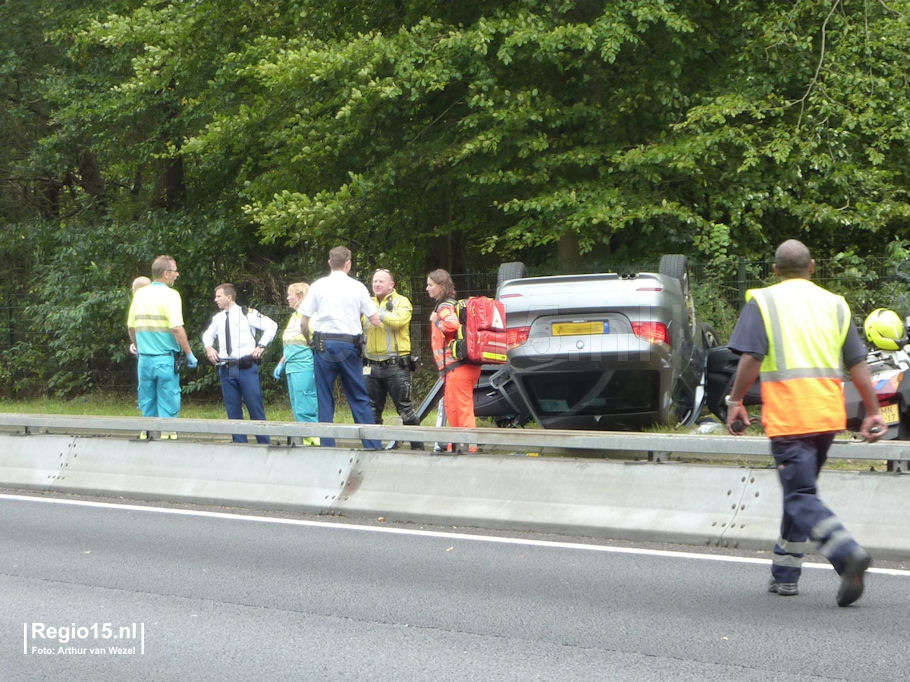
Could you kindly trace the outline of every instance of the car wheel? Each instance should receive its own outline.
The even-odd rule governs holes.
[[[528,272],[526,266],[521,262],[509,262],[503,263],[499,266],[497,280],[497,289],[503,282],[514,279],[520,279],[528,276]]]
[[[681,254],[666,254],[661,257],[659,269],[660,274],[675,278],[680,282],[681,288],[685,303],[689,327],[694,335],[696,331],[695,326],[695,320],[694,301],[691,292],[688,265],[686,256]]]
[[[700,323],[699,326],[701,330],[702,338],[705,350],[722,345],[720,341],[719,335],[715,329],[710,325],[706,323]]]

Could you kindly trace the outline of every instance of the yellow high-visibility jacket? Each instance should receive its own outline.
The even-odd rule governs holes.
[[[371,326],[368,321],[364,319],[364,330],[366,338],[366,345],[364,351],[365,357],[370,360],[380,361],[402,356],[410,356],[411,346],[409,328],[412,316],[412,305],[409,299],[394,290],[380,302],[375,296],[372,297],[378,308],[382,325],[378,327]],[[391,302],[391,311],[387,303]]]

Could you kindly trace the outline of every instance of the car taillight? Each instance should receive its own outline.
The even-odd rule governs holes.
[[[667,327],[664,323],[656,322],[631,322],[632,330],[635,335],[644,339],[651,343],[662,343],[670,346],[670,336]]]
[[[900,385],[903,379],[903,372],[898,372],[884,378],[878,379],[874,384],[874,388],[878,399],[880,403],[885,401],[890,402],[895,399],[898,393]]]
[[[515,348],[525,343],[529,339],[530,326],[523,326],[521,327],[513,327],[507,328],[507,344],[509,349]]]

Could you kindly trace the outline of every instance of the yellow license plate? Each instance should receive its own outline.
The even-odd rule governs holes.
[[[897,404],[892,404],[890,405],[885,405],[880,407],[881,415],[886,424],[894,424],[899,422],[900,418]]]
[[[609,333],[609,325],[607,321],[598,321],[594,322],[582,322],[554,323],[552,326],[552,334],[555,336],[568,335],[580,335],[603,334]]]

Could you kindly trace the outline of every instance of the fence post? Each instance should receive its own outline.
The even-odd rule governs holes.
[[[739,292],[739,297],[738,302],[740,303],[745,300],[746,288],[746,262],[744,257],[740,256],[739,255],[737,267],[737,285]]]

